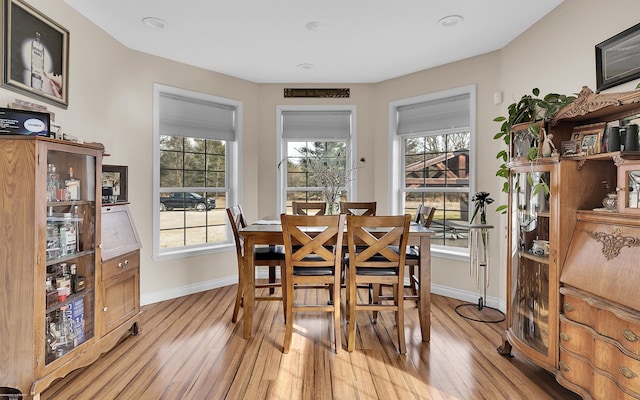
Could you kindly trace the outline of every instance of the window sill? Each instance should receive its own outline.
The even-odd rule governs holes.
[[[454,248],[441,246],[436,246],[432,245],[431,250],[432,257],[454,260],[454,261],[469,262],[470,258],[468,249],[464,248],[464,249],[461,248],[458,250]]]
[[[205,247],[200,246],[189,248],[179,248],[181,249],[163,251],[162,253],[153,255],[154,261],[164,261],[184,258],[198,256],[235,250],[235,243],[222,243]]]

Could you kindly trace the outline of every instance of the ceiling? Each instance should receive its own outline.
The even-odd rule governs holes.
[[[511,41],[560,4],[563,0],[238,0],[64,0],[71,6],[128,48],[258,83],[374,83],[500,49]],[[464,19],[457,25],[446,27],[439,24],[438,20],[451,15],[459,15]],[[142,23],[144,17],[159,18],[167,24],[164,28],[152,28]]]

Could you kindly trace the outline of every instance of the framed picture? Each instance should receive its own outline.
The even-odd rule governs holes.
[[[600,43],[595,46],[596,56],[596,68],[597,92],[635,79],[640,78],[640,23]]]
[[[572,133],[571,140],[579,144],[580,152],[588,155],[600,153],[602,150],[602,141],[606,125],[606,121],[592,124],[579,126],[574,127]]]
[[[583,136],[581,144],[581,150],[588,155],[600,153],[601,139],[601,134],[588,134]]]
[[[112,188],[111,195],[115,198],[107,200],[109,203],[122,202],[128,202],[127,184],[128,176],[128,166],[104,165],[102,167],[102,177],[103,197],[105,197],[105,188]]]
[[[580,145],[581,144],[576,141],[572,140],[567,140],[569,141],[562,141],[561,144],[561,155],[566,157],[570,157],[579,155],[580,153]]]
[[[20,0],[2,0],[3,4],[2,13],[3,32],[4,36],[2,86],[14,91],[30,96],[66,109],[68,105],[68,68],[69,32],[61,26],[29,5]]]

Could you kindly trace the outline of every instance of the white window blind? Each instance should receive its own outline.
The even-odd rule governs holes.
[[[446,129],[468,127],[470,124],[470,98],[469,94],[464,94],[415,104],[397,107],[398,128],[397,129],[397,135],[406,135],[416,133],[422,133],[442,130]]]
[[[199,99],[182,97],[174,94],[160,93],[159,100],[159,109],[160,113],[159,124],[160,131],[162,135],[213,139],[231,141],[235,140],[235,108],[230,106]]]
[[[351,111],[282,111],[282,129],[284,138],[293,139],[349,139],[351,134]]]

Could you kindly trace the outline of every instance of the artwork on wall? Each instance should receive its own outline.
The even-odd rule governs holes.
[[[597,92],[607,89],[635,79],[640,78],[640,23],[600,43],[595,46],[596,54],[596,68]]]
[[[103,203],[128,202],[127,184],[128,176],[128,166],[102,165],[102,177],[103,199]]]
[[[69,32],[48,17],[21,0],[2,0],[3,4],[2,13],[3,32],[4,36],[2,86],[15,91],[61,107],[66,109],[68,105],[68,66]]]

